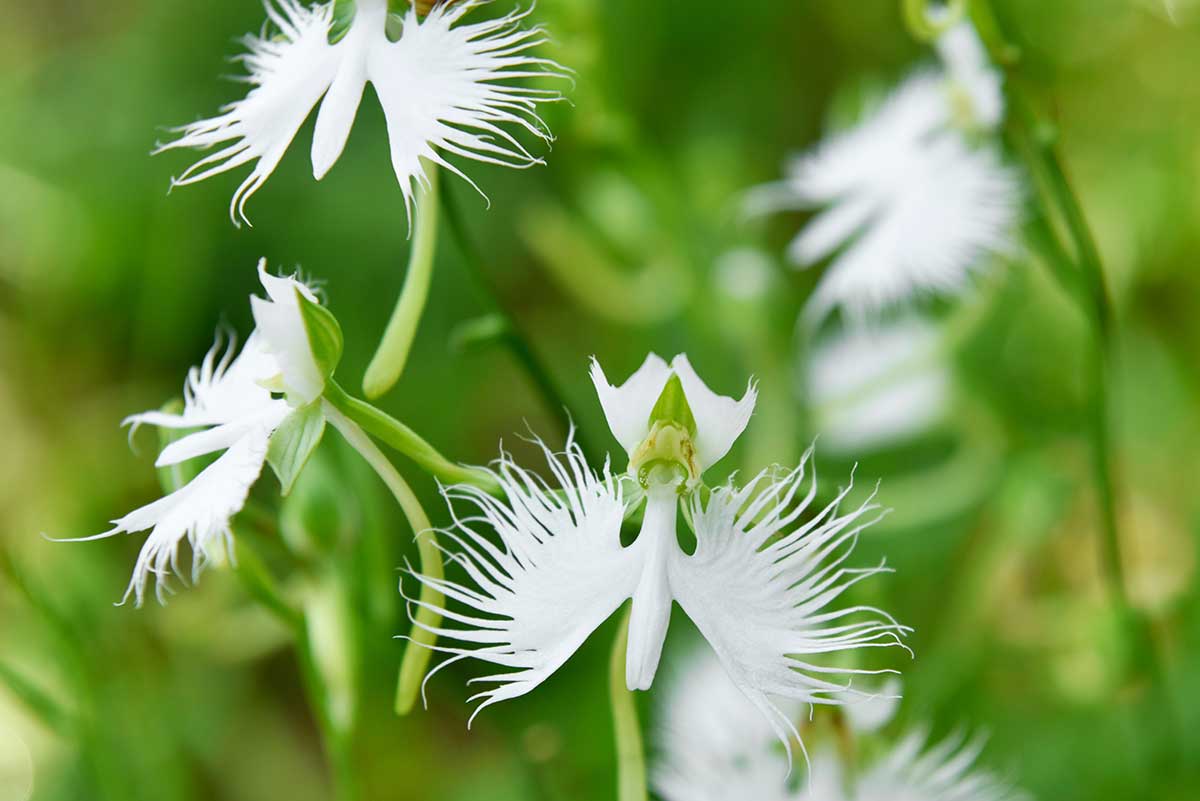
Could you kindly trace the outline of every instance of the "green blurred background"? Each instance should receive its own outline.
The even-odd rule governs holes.
[[[404,278],[407,226],[388,156],[382,114],[369,90],[345,155],[322,183],[313,183],[307,157],[312,121],[249,209],[254,228],[234,229],[226,212],[238,175],[166,193],[188,154],[147,155],[165,127],[209,115],[242,90],[217,76],[237,72],[235,35],[259,29],[264,14],[255,0],[0,3],[0,546],[0,669],[26,678],[72,718],[55,729],[0,686],[0,801],[14,799],[18,763],[32,756],[38,799],[322,799],[330,796],[321,745],[286,631],[250,599],[228,570],[214,569],[163,607],[117,607],[142,537],[65,546],[38,535],[83,536],[157,495],[151,433],[128,440],[118,421],[178,394],[187,366],[200,360],[221,320],[246,334],[257,259],[320,279],[348,342],[338,378],[355,388]],[[1200,523],[1200,276],[1193,263],[1200,246],[1200,28],[1184,3],[1174,25],[1154,0],[997,0],[997,14],[1024,54],[1019,69],[1061,128],[1061,148],[1103,253],[1120,325],[1113,419],[1128,588],[1166,665],[1165,686],[1151,686],[1142,647],[1128,641],[1104,590],[1083,409],[1087,325],[1035,258],[998,265],[963,302],[931,305],[934,319],[974,309],[970,328],[948,359],[955,389],[949,414],[928,432],[867,452],[818,454],[828,490],[857,470],[895,512],[864,536],[859,561],[887,558],[896,571],[861,594],[914,627],[915,661],[891,659],[906,675],[903,721],[991,732],[984,759],[1044,800],[1200,798],[1200,597],[1195,574]],[[553,376],[585,441],[597,452],[613,447],[585,370],[593,353],[617,381],[652,351],[684,352],[717,390],[731,394],[758,377],[760,411],[721,471],[794,462],[817,431],[801,394],[795,317],[818,275],[790,270],[780,257],[801,216],[742,224],[736,209],[740,192],[776,177],[787,154],[811,145],[851,89],[893,81],[929,54],[904,31],[896,2],[542,0],[531,17],[554,36],[544,53],[577,70],[574,88],[544,116],[557,137],[546,166],[518,172],[470,164],[492,207],[455,178],[445,181],[497,293]],[[466,731],[469,665],[457,665],[430,682],[429,709],[398,720],[389,710],[406,625],[396,584],[412,535],[380,484],[330,435],[312,481],[339,488],[340,568],[362,578],[359,650],[360,767],[368,797],[392,799],[612,799],[616,781],[604,671],[614,620],[533,695],[489,709]],[[492,308],[444,226],[429,306],[408,371],[382,405],[458,461],[488,462],[501,439],[521,457],[533,454],[517,435],[529,429],[560,443],[564,432],[507,349],[464,342],[462,326]],[[433,482],[397,458],[437,525],[448,519]],[[729,252],[754,248],[758,292],[729,277]],[[255,491],[265,505],[279,503],[273,477]],[[689,623],[677,615],[671,640],[687,640]],[[653,729],[653,699],[642,698],[645,724]]]

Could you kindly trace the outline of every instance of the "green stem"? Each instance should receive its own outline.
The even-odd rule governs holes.
[[[614,730],[618,764],[618,801],[648,801],[644,751],[635,698],[626,683],[626,661],[630,612],[628,608],[620,623],[611,654],[609,668],[609,689],[613,714]]]
[[[567,403],[547,370],[529,344],[528,338],[522,333],[510,311],[504,306],[500,294],[483,267],[483,261],[481,253],[468,234],[451,192],[441,192],[442,207],[447,223],[470,274],[482,293],[487,297],[494,312],[503,322],[503,341],[528,375],[548,411],[560,424],[564,432],[570,430],[572,425]],[[576,439],[590,462],[596,452],[591,450],[585,437],[576,433]]]
[[[7,664],[0,662],[0,683],[4,684],[47,728],[61,736],[66,736],[75,730],[76,726],[72,716],[49,695],[20,673]]]
[[[252,544],[249,537],[239,535],[235,540],[237,550],[235,573],[248,593],[292,632],[303,631],[304,619],[302,613],[288,602],[278,587],[274,577]]]
[[[353,741],[350,733],[342,730],[335,724],[330,714],[328,693],[312,649],[312,643],[306,627],[301,627],[297,653],[306,691],[321,734],[330,768],[335,801],[354,801],[360,797],[358,777],[353,758]]]
[[[361,428],[334,408],[326,407],[327,418],[375,471],[395,497],[410,525],[417,541],[422,575],[440,581],[444,575],[442,556],[431,524],[412,489],[386,457]],[[444,595],[423,582],[411,637],[400,667],[395,706],[397,714],[405,715],[413,708],[437,638],[430,630],[440,625],[442,617],[435,609],[444,606]]]
[[[1140,655],[1152,678],[1161,683],[1166,679],[1163,663],[1148,625],[1130,601],[1126,585],[1118,515],[1118,499],[1113,462],[1109,379],[1116,348],[1115,317],[1103,270],[1100,252],[1056,147],[1057,135],[1055,125],[1038,113],[1010,66],[1006,82],[1016,124],[1026,144],[1026,154],[1031,170],[1042,178],[1038,199],[1045,224],[1044,235],[1053,241],[1056,234],[1049,220],[1056,209],[1072,246],[1079,271],[1075,294],[1095,332],[1087,358],[1087,375],[1090,391],[1088,434],[1091,444],[1091,473],[1096,492],[1101,526],[1104,575],[1110,596],[1134,639],[1133,652]],[[998,59],[1019,52],[1007,43],[987,0],[973,0],[973,12],[989,26],[989,45]],[[1060,245],[1051,248],[1050,258],[1063,258],[1068,250]]]
[[[328,405],[373,436],[410,458],[431,475],[440,481],[450,484],[472,484],[492,494],[500,494],[500,488],[496,481],[484,470],[452,463],[410,428],[368,403],[348,395],[341,387],[331,380],[327,384],[324,398]]]
[[[366,370],[363,381],[363,394],[372,399],[381,396],[394,386],[404,370],[427,301],[435,257],[438,225],[438,168],[426,160],[424,166],[430,185],[418,195],[415,206],[416,222],[405,281],[402,290],[377,350]]]

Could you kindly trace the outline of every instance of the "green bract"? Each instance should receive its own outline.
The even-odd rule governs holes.
[[[271,437],[267,454],[267,460],[281,483],[281,495],[288,496],[297,478],[321,440],[326,425],[320,399],[296,409],[285,418]]]
[[[332,376],[340,360],[343,350],[343,335],[337,320],[328,309],[310,300],[297,288],[296,292],[297,300],[306,331],[313,358],[322,376],[327,379]]]

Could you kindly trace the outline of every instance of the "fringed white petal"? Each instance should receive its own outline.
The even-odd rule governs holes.
[[[756,405],[757,390],[751,381],[740,400],[718,394],[709,389],[692,367],[686,355],[680,353],[672,360],[671,367],[680,380],[690,408],[695,419],[697,428],[695,443],[701,471],[705,470],[721,459],[745,429]]]
[[[854,321],[861,323],[887,308],[925,294],[957,294],[968,287],[973,272],[985,266],[988,256],[1013,254],[1016,247],[1015,234],[1023,193],[1018,173],[1004,165],[996,150],[970,147],[956,134],[946,133],[914,149],[907,158],[907,175],[891,196],[878,199],[872,221],[834,258],[805,310],[806,318],[815,323],[836,306],[842,306]]]
[[[320,180],[338,159],[349,136],[367,81],[373,82],[385,112],[393,166],[411,216],[416,186],[429,184],[420,160],[421,156],[476,184],[443,157],[443,153],[511,167],[525,167],[543,162],[518,141],[519,131],[547,141],[552,138],[537,112],[538,104],[561,99],[556,91],[520,87],[511,82],[544,75],[565,77],[561,66],[528,53],[546,40],[539,28],[524,29],[520,26],[528,11],[471,24],[459,24],[462,17],[485,0],[470,0],[437,6],[422,20],[410,5],[399,40],[391,43],[386,37],[387,5],[384,0],[361,0],[348,32],[335,44],[328,43],[333,3],[303,7],[298,0],[264,0],[274,30],[245,40],[248,52],[243,58],[253,88],[245,98],[224,107],[218,116],[180,128],[181,137],[156,149],[223,147],[199,161],[173,181],[173,185],[189,184],[253,162],[253,171],[233,195],[230,212],[235,222],[246,221],[245,203],[272,173],[306,118],[320,101],[311,153],[314,177]]]
[[[254,87],[244,98],[225,106],[217,116],[181,127],[178,139],[158,147],[155,152],[178,148],[209,149],[222,144],[221,148],[197,162],[172,181],[172,185],[187,185],[253,162],[253,170],[234,193],[230,207],[231,218],[248,222],[245,213],[246,202],[270,176],[308,115],[333,82],[343,51],[327,42],[332,18],[332,3],[304,7],[298,0],[263,0],[273,30],[265,29],[261,36],[247,36],[244,41],[247,51],[241,58],[249,73],[245,80]]]
[[[317,298],[306,285],[294,277],[282,277],[269,275],[264,258],[258,265],[259,278],[270,299],[251,297],[251,307],[257,329],[263,339],[263,348],[276,359],[286,391],[302,404],[308,403],[320,396],[324,390],[324,377],[314,357],[299,303],[300,295],[315,303]]]
[[[844,514],[838,508],[850,488],[806,522],[800,523],[817,493],[815,475],[804,492],[809,451],[800,467],[778,480],[764,471],[741,490],[730,486],[715,490],[705,507],[697,496],[690,501],[697,540],[696,552],[690,556],[681,553],[670,563],[670,579],[675,598],[710,644],[733,681],[767,720],[790,754],[790,740],[799,736],[790,717],[784,713],[774,696],[802,703],[838,704],[863,692],[851,686],[854,675],[881,672],[822,666],[807,658],[865,647],[903,646],[900,637],[909,630],[875,608],[837,606],[838,597],[859,581],[887,570],[882,566],[860,569],[845,567],[860,531],[878,518],[870,502]]]
[[[873,801],[877,799],[902,799],[948,801],[1025,801],[1029,797],[987,771],[976,770],[974,766],[983,746],[983,741],[978,738],[967,742],[960,734],[926,749],[927,738],[925,732],[917,731],[906,736],[881,760],[869,768],[857,783],[855,798]],[[812,801],[824,801],[813,797]]]
[[[672,368],[657,354],[650,353],[640,367],[620,386],[611,385],[598,361],[593,357],[590,374],[607,421],[616,440],[630,455],[647,436],[650,429],[650,415],[672,374]]]
[[[215,342],[200,364],[190,369],[183,390],[185,409],[179,414],[152,411],[129,416],[123,423],[136,426],[146,424],[167,428],[188,428],[223,424],[244,418],[255,410],[269,406],[272,401],[270,392],[261,384],[279,372],[278,363],[265,349],[262,337],[256,332],[251,334],[235,358],[236,340],[233,336],[225,337],[219,331]]]
[[[160,453],[155,463],[157,467],[174,465],[190,459],[230,448],[244,437],[258,429],[274,432],[291,410],[291,406],[284,399],[271,399],[261,407],[249,409],[241,416],[220,425],[191,433],[167,445]]]
[[[791,159],[785,171],[787,190],[798,207],[824,205],[853,194],[874,189],[876,193],[891,194],[883,189],[898,182],[897,174],[920,139],[950,122],[944,77],[935,70],[921,69],[912,74],[857,125],[822,142],[812,151]]]
[[[192,581],[196,579],[210,559],[214,548],[223,547],[232,555],[230,520],[244,505],[250,488],[260,473],[266,457],[269,431],[260,426],[244,436],[190,482],[176,491],[113,522],[114,528],[89,540],[150,529],[150,533],[139,554],[124,601],[133,595],[139,607],[143,602],[147,583],[153,577],[159,602],[165,601],[170,575],[182,576],[179,566],[179,547],[185,540],[193,550],[191,573]]]
[[[650,785],[663,801],[725,801],[744,798],[753,801],[784,801],[792,797],[787,780],[788,768],[781,752],[776,751],[776,735],[763,717],[736,686],[709,648],[701,646],[683,662],[683,667],[669,670],[667,689],[658,705],[659,715],[654,730],[657,756],[650,769]],[[777,700],[791,718],[800,713],[799,705],[782,698]]]
[[[632,595],[638,575],[636,556],[620,545],[620,527],[627,506],[620,484],[605,467],[601,475],[591,471],[579,447],[569,440],[564,453],[556,454],[544,447],[553,485],[502,456],[494,473],[508,500],[497,499],[472,486],[455,486],[442,490],[455,516],[453,527],[439,533],[456,546],[444,549],[450,560],[467,572],[466,584],[414,574],[418,581],[446,595],[445,607],[436,609],[455,625],[429,629],[441,638],[435,649],[452,656],[432,671],[469,656],[501,667],[506,671],[471,680],[495,685],[472,697],[481,702],[472,716],[491,704],[527,693],[551,675],[621,603]],[[495,531],[498,542],[484,531]]]
[[[519,25],[529,12],[514,12],[501,18],[460,25],[461,17],[483,3],[477,0],[437,5],[422,21],[411,6],[405,17],[401,37],[393,44],[370,50],[367,73],[375,86],[386,115],[393,167],[411,212],[417,184],[429,184],[420,161],[421,156],[450,170],[474,186],[474,182],[441,156],[439,151],[488,163],[522,168],[543,162],[523,146],[514,134],[519,130],[549,142],[552,136],[536,112],[538,103],[561,99],[557,92],[514,86],[511,81],[545,75],[563,76],[562,68],[553,62],[529,55],[529,50],[546,41],[541,29],[524,29]]]
[[[991,68],[972,28],[953,29],[940,43],[945,69],[918,69],[857,125],[835,135],[789,164],[785,180],[756,189],[746,199],[747,210],[753,213],[810,208],[820,210],[789,246],[789,258],[802,267],[832,259],[805,311],[805,320],[813,327],[836,307],[842,307],[853,321],[860,324],[887,308],[926,294],[955,294],[967,287],[974,271],[983,267],[992,256],[1013,254],[1024,191],[1019,173],[1006,165],[994,147],[969,141],[965,131],[991,131],[1004,115],[999,73]]]

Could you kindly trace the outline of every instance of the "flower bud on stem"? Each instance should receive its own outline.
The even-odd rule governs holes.
[[[363,381],[363,393],[371,399],[381,396],[393,387],[403,372],[426,304],[435,259],[439,212],[438,193],[439,171],[436,165],[424,160],[425,173],[428,177],[428,184],[416,199],[416,224],[413,236],[407,272],[402,290],[377,350],[367,368]]]

